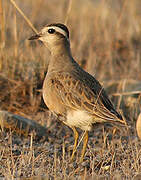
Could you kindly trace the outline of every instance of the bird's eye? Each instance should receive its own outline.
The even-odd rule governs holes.
[[[53,34],[55,31],[55,29],[51,28],[52,29],[48,29],[48,33]]]

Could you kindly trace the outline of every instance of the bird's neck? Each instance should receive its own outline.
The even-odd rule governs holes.
[[[68,40],[63,38],[63,39],[55,43],[54,46],[53,45],[50,49],[52,57],[53,56],[61,56],[63,54],[70,56],[71,54],[70,44]]]
[[[65,42],[67,43],[62,43],[55,46],[51,49],[51,58],[49,63],[48,72],[59,71],[67,71],[69,67],[70,69],[72,65],[73,66],[74,61],[71,54],[71,51],[69,42]]]

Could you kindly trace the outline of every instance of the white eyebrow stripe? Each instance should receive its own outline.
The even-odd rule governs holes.
[[[62,28],[55,26],[49,26],[48,29],[52,29],[51,28],[56,30],[56,32],[58,32],[62,34],[67,38],[68,38],[67,35],[66,30],[65,32]]]

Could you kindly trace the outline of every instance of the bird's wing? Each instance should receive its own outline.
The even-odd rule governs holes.
[[[121,121],[123,124],[123,121],[119,114],[117,113],[112,104],[108,98],[104,90],[98,82],[95,82],[97,86],[92,88],[89,84],[86,84],[85,80],[76,79],[75,76],[66,73],[65,75],[64,73],[53,77],[54,87],[53,87],[56,92],[60,98],[61,102],[61,103],[65,104],[65,106],[78,110],[78,109],[83,110],[91,114],[97,119],[98,119],[102,122],[103,121]]]

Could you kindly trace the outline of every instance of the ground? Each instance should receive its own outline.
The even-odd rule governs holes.
[[[130,1],[104,1],[88,0],[68,1],[63,0],[61,1],[54,0],[49,2],[37,0],[22,1],[16,0],[15,2],[38,30],[46,24],[56,22],[64,23],[67,18],[67,25],[70,31],[71,48],[73,56],[80,65],[87,71],[96,77],[104,87],[115,106],[117,110],[121,112],[128,123],[129,129],[124,131],[120,128],[115,130],[112,126],[102,124],[94,126],[93,130],[89,134],[89,141],[84,161],[81,165],[79,161],[82,142],[79,147],[73,163],[69,163],[74,141],[72,130],[60,123],[58,119],[51,114],[43,102],[41,90],[44,78],[47,71],[48,62],[50,58],[50,54],[45,46],[39,42],[30,42],[27,40],[33,33],[31,28],[20,14],[16,10],[11,1],[5,0],[2,5],[3,15],[5,16],[0,15],[1,19],[0,23],[1,27],[0,40],[0,110],[5,110],[34,120],[47,128],[49,133],[47,141],[39,140],[41,141],[34,140],[31,134],[26,138],[8,130],[0,131],[0,155],[0,178],[11,179],[17,178],[22,179],[28,178],[33,179],[95,179],[99,180],[122,179],[141,179],[141,142],[136,133],[136,121],[141,109],[141,25],[140,21],[141,15],[141,2],[138,0]],[[83,132],[79,131],[82,137]]]

